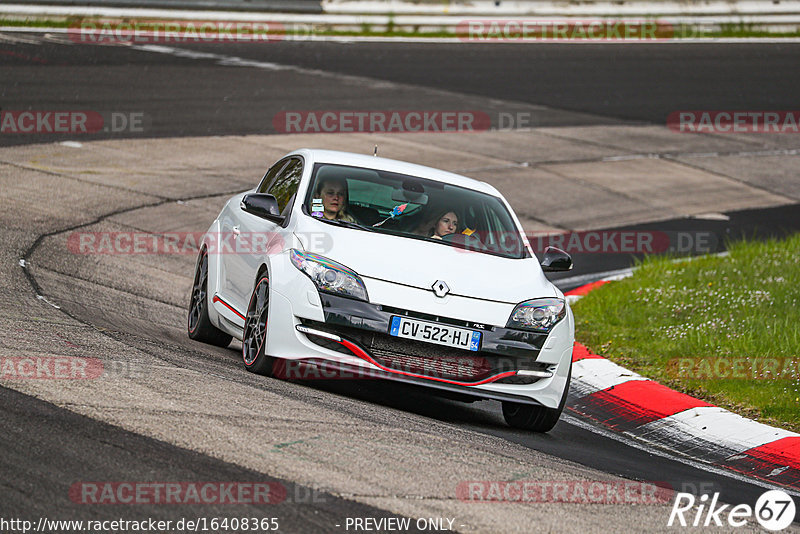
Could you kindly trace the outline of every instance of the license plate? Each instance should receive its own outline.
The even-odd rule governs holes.
[[[391,322],[390,335],[398,337],[411,339],[474,351],[479,351],[481,332],[452,326],[411,319],[405,317],[393,316]]]

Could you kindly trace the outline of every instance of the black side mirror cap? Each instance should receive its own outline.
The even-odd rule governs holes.
[[[280,215],[279,207],[276,199],[273,195],[264,193],[251,193],[244,196],[240,205],[241,209],[256,216],[281,224],[286,218]]]
[[[545,249],[541,265],[543,272],[560,272],[572,270],[573,262],[571,256],[564,251],[555,247],[549,246]]]

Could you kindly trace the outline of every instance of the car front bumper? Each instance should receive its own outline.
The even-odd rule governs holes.
[[[288,286],[284,286],[286,296],[276,290],[271,296],[267,353],[282,358],[291,372],[284,373],[285,378],[336,379],[379,378],[426,386],[473,398],[486,398],[557,407],[566,386],[571,361],[573,338],[573,321],[571,313],[553,328],[549,335],[521,331],[488,324],[478,325],[463,320],[433,315],[322,293],[309,289],[310,280],[303,275]],[[391,320],[395,315],[482,331],[480,349],[476,352],[389,336]],[[299,362],[312,372],[298,372]]]
[[[510,329],[490,323],[507,320],[513,305],[461,298],[443,304],[430,292],[396,285],[390,305],[380,303],[367,285],[372,303],[319,292],[309,278],[286,261],[276,261],[270,267],[270,308],[267,326],[267,354],[278,358],[291,367],[284,378],[384,378],[452,391],[475,397],[524,402],[554,408],[558,406],[567,383],[571,364],[574,326],[571,310],[547,335]],[[395,315],[481,331],[481,344],[477,352],[428,343],[389,335],[391,320]],[[302,375],[296,372],[300,361],[325,372]],[[434,299],[435,305],[425,305],[425,298]],[[408,308],[397,307],[400,302],[408,302]],[[415,302],[426,312],[416,311]]]

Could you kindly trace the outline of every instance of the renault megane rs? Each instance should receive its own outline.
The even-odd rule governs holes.
[[[537,431],[550,431],[561,415],[570,382],[574,326],[573,316],[561,292],[542,273],[570,269],[573,262],[565,252],[548,247],[539,264],[510,205],[492,185],[420,165],[349,153],[303,149],[288,154],[272,166],[254,189],[231,197],[205,235],[197,261],[188,318],[188,335],[195,340],[226,347],[233,337],[242,340],[243,365],[248,371],[285,378],[287,369],[301,366],[344,376],[366,376],[423,385],[466,400],[487,399],[500,400],[505,420],[512,426]]]

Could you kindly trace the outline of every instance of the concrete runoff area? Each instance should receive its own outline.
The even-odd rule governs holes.
[[[721,135],[676,135],[661,127],[591,126],[515,132],[379,135],[288,135],[99,141],[73,145],[49,144],[0,148],[0,182],[4,206],[0,236],[0,356],[74,356],[100,359],[106,371],[99,378],[82,380],[3,380],[1,385],[111,425],[265,474],[408,517],[455,517],[457,530],[466,532],[529,531],[532,524],[546,531],[603,532],[610,530],[668,531],[669,504],[479,503],[458,499],[457,486],[466,481],[619,481],[613,476],[458,426],[314,387],[251,375],[241,368],[238,342],[223,350],[188,341],[184,327],[195,254],[149,255],[73,254],[67,243],[73,232],[137,231],[156,233],[205,231],[229,194],[253,187],[270,164],[287,151],[304,146],[368,152],[377,141],[382,156],[416,162],[461,173],[492,183],[509,199],[528,231],[590,229],[738,209],[787,205],[799,202],[796,156],[788,153],[800,147],[797,136]],[[783,172],[764,179],[763,156]],[[670,154],[660,150],[662,139],[673,135]],[[763,150],[784,151],[785,155],[750,154]],[[740,165],[724,163],[727,158],[740,158]],[[398,394],[398,388],[387,387],[387,394]],[[707,155],[712,145],[719,156]]]

